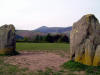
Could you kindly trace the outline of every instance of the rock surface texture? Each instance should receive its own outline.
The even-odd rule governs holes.
[[[12,25],[4,25],[0,27],[0,54],[14,54],[15,53],[16,45],[15,31],[15,27]]]
[[[75,60],[74,61],[82,63],[87,65],[100,66],[100,26],[99,22],[96,17],[92,14],[88,14],[88,15],[83,16],[78,22],[74,23],[70,36],[70,42],[71,56],[71,60]]]

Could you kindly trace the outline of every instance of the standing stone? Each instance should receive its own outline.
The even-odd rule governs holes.
[[[73,60],[77,62],[83,63],[83,64],[96,66],[100,65],[100,26],[99,22],[96,17],[92,14],[88,14],[88,15],[83,16],[78,22],[74,23],[71,33],[70,38],[70,46],[71,52],[70,50],[71,54],[71,60]]]
[[[15,27],[12,25],[4,25],[0,27],[0,54],[13,54],[17,51],[15,51],[16,47],[16,40],[15,35],[16,37],[15,32]]]

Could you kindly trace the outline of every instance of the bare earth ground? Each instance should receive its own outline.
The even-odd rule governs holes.
[[[69,56],[67,55],[62,57],[61,54],[60,56],[58,52],[58,54],[53,52],[35,52],[21,51],[20,53],[22,54],[14,56],[7,57],[7,60],[6,58],[5,62],[10,64],[17,65],[22,68],[28,68],[30,70],[34,71],[41,70],[45,70],[46,68],[50,68],[56,71],[60,70],[60,65],[61,65],[65,62],[69,60]]]

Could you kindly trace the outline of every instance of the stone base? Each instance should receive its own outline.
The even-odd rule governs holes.
[[[0,55],[15,55],[20,53],[16,52],[13,48],[3,48],[5,49],[0,49]]]

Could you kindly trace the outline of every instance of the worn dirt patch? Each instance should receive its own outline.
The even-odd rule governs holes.
[[[60,65],[61,65],[65,62],[69,60],[68,57],[68,56],[63,57],[56,53],[48,52],[29,52],[23,51],[25,52],[20,52],[20,55],[7,57],[7,60],[6,58],[5,62],[13,65],[17,65],[22,68],[28,68],[30,70],[34,71],[41,70],[45,70],[46,68],[50,68],[57,71],[58,70],[60,70]]]

